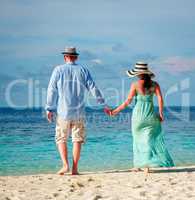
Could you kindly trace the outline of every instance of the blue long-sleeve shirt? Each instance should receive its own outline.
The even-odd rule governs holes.
[[[99,103],[104,103],[104,100],[99,90],[96,86],[92,78],[88,69],[78,64],[70,63],[66,63],[66,64],[55,67],[51,76],[47,92],[47,97],[46,110],[51,111],[56,111],[59,116],[66,120],[73,120],[83,118],[85,114],[85,100],[84,98],[86,89],[91,92],[94,97],[95,97]]]

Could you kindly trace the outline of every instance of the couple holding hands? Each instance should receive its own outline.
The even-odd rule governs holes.
[[[49,82],[47,93],[47,99],[46,108],[48,121],[51,122],[55,111],[57,113],[56,122],[56,130],[55,139],[63,165],[62,167],[58,172],[59,175],[63,175],[69,171],[69,167],[67,143],[69,135],[71,132],[73,145],[73,154],[72,175],[78,175],[78,163],[80,158],[81,148],[82,145],[85,141],[85,123],[84,125],[85,112],[84,95],[86,90],[90,91],[97,100],[97,102],[103,104],[104,100],[99,90],[95,84],[88,69],[76,63],[79,55],[74,47],[67,47],[62,53],[64,56],[65,64],[57,66],[54,69]],[[103,110],[110,116],[114,116],[127,107],[135,97],[136,102],[133,109],[132,118],[133,151],[133,162],[135,171],[141,171],[142,167],[148,173],[150,167],[170,167],[174,166],[173,161],[165,146],[164,140],[162,132],[161,123],[164,119],[163,114],[163,99],[159,84],[151,79],[155,76],[148,68],[148,63],[139,62],[135,64],[133,69],[126,72],[129,77],[138,77],[137,81],[132,83],[130,89],[127,99],[123,103],[113,110],[107,107]],[[159,107],[159,114],[155,113],[154,109],[153,98],[155,94],[157,98]]]

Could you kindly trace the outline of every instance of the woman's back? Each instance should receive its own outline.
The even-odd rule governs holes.
[[[140,80],[134,83],[135,85],[136,90],[137,94],[144,95],[142,96],[154,94],[156,85],[157,84],[156,82],[151,80],[149,87],[146,87],[144,86],[145,84],[144,80]]]
[[[152,85],[148,88],[144,88],[144,82],[141,80],[138,81],[134,83],[135,85],[136,94],[135,99],[135,106],[133,110],[132,120],[135,121],[140,122],[138,121],[152,120],[156,120],[157,118],[157,116],[154,111],[153,96],[153,95],[155,92],[156,82],[152,81],[151,84]]]

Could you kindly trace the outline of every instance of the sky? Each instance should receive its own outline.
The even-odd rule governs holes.
[[[76,46],[80,54],[78,62],[86,66],[90,71],[98,86],[102,91],[106,99],[108,104],[113,105],[119,104],[127,97],[130,85],[135,79],[129,79],[126,75],[125,71],[132,68],[137,61],[144,61],[149,63],[150,69],[154,72],[156,76],[155,80],[159,82],[163,92],[166,106],[173,105],[184,106],[195,105],[195,14],[194,10],[195,4],[194,0],[163,0],[139,0],[135,1],[129,0],[101,0],[97,1],[89,0],[79,0],[75,1],[61,0],[36,0],[32,1],[28,0],[0,0],[0,107],[5,106],[21,107],[44,106],[47,85],[52,71],[56,65],[63,64],[63,57],[61,53],[66,46]],[[94,101],[89,97],[89,104]]]

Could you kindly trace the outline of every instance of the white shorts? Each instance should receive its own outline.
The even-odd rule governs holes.
[[[62,143],[66,143],[68,139],[70,134],[72,135],[72,142],[80,142],[84,143],[85,141],[85,132],[84,119],[74,120],[65,120],[57,116],[56,119],[56,129],[55,140],[57,144]]]

